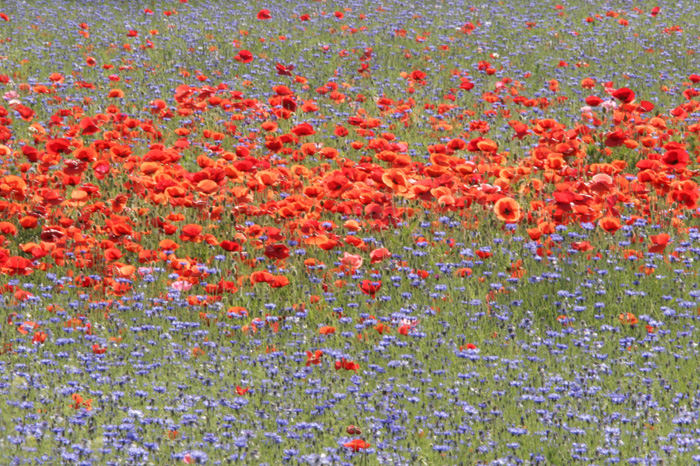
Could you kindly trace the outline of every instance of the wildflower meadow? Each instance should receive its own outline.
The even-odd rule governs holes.
[[[700,463],[699,321],[700,305],[700,11],[692,0],[431,2],[154,0],[143,1],[5,0],[0,9],[0,465],[339,464],[440,465],[497,464],[640,464],[685,465]]]

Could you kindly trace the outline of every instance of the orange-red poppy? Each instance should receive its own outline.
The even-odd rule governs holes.
[[[338,370],[342,369],[347,370],[358,371],[360,367],[358,363],[342,358],[341,360],[337,361],[335,361],[334,366],[336,370]]]
[[[9,222],[3,221],[1,222],[0,223],[0,233],[4,235],[14,236],[17,234],[18,230],[16,226]]]
[[[661,233],[657,235],[652,235],[649,237],[652,244],[648,247],[648,251],[655,253],[660,253],[664,251],[670,239],[670,235],[666,233]]]
[[[255,59],[254,58],[253,54],[248,50],[243,49],[238,51],[238,52],[234,58],[235,60],[246,64],[251,62]]]
[[[201,235],[203,229],[201,225],[195,224],[188,224],[182,227],[182,231],[179,238],[184,241],[190,241],[197,242],[201,239],[200,235]]]
[[[618,317],[618,321],[619,320],[621,324],[626,325],[634,326],[638,324],[638,320],[636,316],[632,313],[631,312],[627,312],[625,313],[620,313]]]
[[[503,197],[494,204],[494,211],[498,220],[508,223],[517,223],[522,217],[521,207],[515,199],[508,197]]]
[[[166,250],[174,251],[178,249],[179,248],[179,244],[174,241],[170,239],[167,238],[162,240],[159,243],[159,249]]]
[[[405,173],[401,170],[397,169],[391,169],[382,173],[382,182],[388,187],[394,191],[399,193],[403,193],[407,191],[407,187],[408,183]]]
[[[237,385],[236,388],[236,392],[239,396],[243,396],[244,395],[249,391],[249,387],[244,387],[246,388]]]
[[[383,261],[383,260],[392,256],[391,252],[386,248],[377,248],[370,252],[370,263],[372,264]]]
[[[608,216],[604,216],[606,217],[601,218],[598,223],[601,228],[605,231],[609,233],[613,234],[622,227],[620,221],[617,217]]]
[[[635,94],[630,88],[624,87],[613,91],[612,96],[624,103],[627,104],[631,103],[635,99]]]
[[[484,139],[476,143],[477,148],[481,151],[483,152],[490,153],[495,153],[498,149],[498,143],[492,140],[488,139]]]
[[[309,351],[306,352],[307,356],[306,366],[315,365],[319,365],[321,362],[321,358],[323,355],[323,351],[319,350],[314,351],[313,353]]]
[[[40,331],[36,331],[34,335],[32,341],[32,343],[36,343],[41,344],[45,342],[47,338],[48,335],[44,332]]]
[[[371,444],[361,439],[355,439],[351,441],[344,444],[343,445],[344,447],[349,448],[353,451],[356,452],[362,449],[366,449],[370,447],[372,445]]]
[[[197,191],[203,194],[210,195],[219,190],[219,186],[216,182],[209,179],[205,179],[198,182],[196,187]]]
[[[123,98],[125,95],[124,91],[120,89],[111,89],[108,93],[108,97],[111,98]]]
[[[74,393],[71,397],[73,402],[70,406],[74,409],[79,409],[83,406],[89,412],[92,408],[92,399],[84,399],[79,393]]]

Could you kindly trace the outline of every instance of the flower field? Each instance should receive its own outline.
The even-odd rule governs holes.
[[[141,2],[60,0],[0,3],[0,464],[431,464],[691,464],[700,462],[700,380],[698,376],[700,297],[700,18],[691,1],[671,2],[430,2],[408,6],[403,2],[245,2],[166,0]]]

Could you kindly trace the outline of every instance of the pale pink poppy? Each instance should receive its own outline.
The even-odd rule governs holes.
[[[601,107],[603,107],[605,111],[611,111],[617,108],[617,103],[613,100],[606,100],[601,103]]]
[[[174,282],[170,285],[172,289],[179,291],[187,291],[192,288],[192,284],[190,282],[179,280],[181,281],[176,281]]]
[[[370,254],[370,259],[372,264],[383,261],[385,259],[391,256],[391,252],[386,248],[380,248],[373,250]]]
[[[361,256],[348,253],[349,252],[345,252],[341,258],[341,264],[346,267],[354,269],[357,269],[361,267],[363,263],[363,260]]]
[[[599,194],[603,194],[606,193],[614,188],[614,181],[612,177],[604,173],[598,173],[592,177],[590,188],[593,191]]]

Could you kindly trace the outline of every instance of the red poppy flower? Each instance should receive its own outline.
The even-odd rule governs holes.
[[[266,20],[271,19],[271,12],[267,9],[262,9],[258,12],[257,17],[257,19],[260,20]]]
[[[196,242],[200,239],[199,235],[201,234],[202,230],[202,226],[195,224],[188,224],[182,227],[182,232],[180,235],[180,239],[183,241],[192,241]]]
[[[587,105],[592,107],[596,107],[602,103],[603,101],[602,99],[596,96],[589,96],[585,98],[585,101]]]
[[[272,244],[266,246],[264,253],[267,258],[281,260],[289,257],[289,249],[286,245],[282,244]]]
[[[54,139],[47,142],[46,147],[47,151],[54,154],[66,153],[66,154],[71,152],[70,147],[70,140],[63,138],[57,138],[59,139]]]
[[[625,312],[627,313],[623,313],[619,314],[618,318],[621,324],[626,325],[634,326],[637,325],[638,321],[637,317],[632,313],[630,312]]]
[[[595,80],[591,78],[584,78],[581,82],[581,87],[587,89],[592,89],[596,84]]]
[[[273,276],[273,279],[267,283],[273,288],[281,288],[286,286],[289,285],[290,281],[289,280],[286,276],[282,275],[276,275],[278,276]]]
[[[355,453],[361,449],[366,449],[370,447],[372,445],[361,439],[355,439],[351,441],[344,444],[343,445],[344,447],[352,449]]]
[[[17,227],[13,224],[12,223],[3,221],[4,222],[0,222],[0,231],[3,235],[7,235],[14,236],[16,235],[18,231]]]
[[[575,250],[583,252],[589,251],[593,249],[593,247],[589,242],[585,241],[578,241],[576,242],[572,242],[572,248]]]
[[[125,95],[124,91],[120,89],[111,89],[108,93],[108,97],[111,98],[123,98]]]
[[[465,90],[470,90],[474,88],[474,83],[469,80],[468,78],[463,78],[461,82],[459,88]]]
[[[635,94],[630,88],[625,87],[615,90],[611,95],[626,104],[630,103],[635,99]]]
[[[239,386],[236,386],[236,392],[239,396],[243,396],[244,395],[249,391],[249,387],[244,388]]]
[[[41,331],[37,331],[34,335],[32,341],[32,343],[37,343],[41,344],[45,342],[47,338],[47,334],[46,333]]]
[[[669,195],[671,200],[678,203],[684,205],[688,209],[692,209],[696,208],[698,199],[700,198],[700,191],[697,186],[698,185],[692,185],[684,187],[686,188],[673,190]]]
[[[294,65],[290,65],[286,66],[281,64],[282,63],[277,63],[276,66],[276,70],[278,75],[289,76],[291,76],[291,72],[293,71],[294,67]]]
[[[80,161],[75,159],[70,159],[65,161],[65,166],[63,172],[68,175],[76,175],[82,173],[87,167],[86,163]]]
[[[306,136],[315,134],[315,131],[313,127],[308,123],[304,122],[292,128],[291,132],[300,137],[302,136]]]
[[[476,255],[480,258],[483,259],[488,258],[492,256],[492,253],[489,251],[481,249],[480,249],[476,251]]]
[[[403,171],[398,169],[391,169],[383,173],[382,178],[382,182],[388,187],[394,191],[402,193],[407,191],[407,186],[409,183]]]
[[[614,181],[612,177],[604,173],[598,173],[592,177],[591,184],[589,188],[596,193],[603,195],[614,188]]]
[[[385,333],[389,333],[390,331],[390,327],[389,327],[383,323],[378,323],[374,328],[380,335]]]
[[[292,90],[288,87],[284,85],[280,85],[273,87],[273,91],[279,96],[286,96],[291,95],[293,94]]]
[[[383,261],[383,260],[392,256],[391,252],[386,248],[379,248],[374,250],[370,254],[370,263],[372,264]]]
[[[23,257],[17,256],[11,256],[5,261],[0,268],[1,271],[6,274],[11,276],[18,275],[30,275],[33,270],[33,266],[31,261]]]
[[[650,239],[652,243],[648,248],[648,252],[659,253],[664,251],[670,239],[670,235],[666,233],[662,233],[658,235],[651,235]]]
[[[242,63],[249,63],[253,61],[254,57],[252,53],[250,51],[243,49],[238,52],[234,59]]]
[[[73,409],[79,409],[82,407],[86,408],[87,412],[91,410],[92,399],[84,399],[79,393],[74,393],[71,397],[74,403],[70,405]]]
[[[223,240],[219,245],[221,248],[229,252],[235,252],[240,251],[241,248],[239,244],[236,242],[228,240]]]
[[[321,362],[321,358],[323,354],[322,350],[317,350],[313,353],[309,351],[306,352],[307,356],[307,358],[306,365],[307,367],[312,364],[315,365],[319,365]]]
[[[334,366],[336,370],[340,369],[358,371],[359,369],[359,364],[353,361],[350,361],[344,358],[343,358],[339,361],[335,361]]]
[[[515,200],[509,197],[503,197],[494,204],[494,211],[498,219],[507,223],[517,223],[522,217],[520,206]]]
[[[685,150],[681,149],[671,149],[664,154],[662,158],[662,162],[669,167],[677,168],[682,170],[688,164],[689,160],[689,155]]]
[[[24,105],[20,104],[16,104],[12,106],[12,108],[19,113],[21,118],[26,121],[30,121],[32,120],[35,113],[32,109]]]
[[[322,156],[326,159],[332,160],[336,158],[338,156],[338,152],[335,148],[329,147],[324,147],[319,151],[319,155]]]
[[[649,112],[655,108],[654,104],[648,101],[641,101],[637,109],[642,113]]]
[[[488,153],[495,153],[498,149],[498,143],[492,140],[488,139],[481,139],[480,141],[476,142],[476,146],[480,151]]]
[[[364,280],[358,285],[363,293],[368,295],[374,298],[376,293],[381,287],[382,283],[381,281]]]
[[[122,253],[119,249],[115,248],[109,248],[105,250],[104,254],[105,258],[108,262],[112,262],[117,260],[122,257]]]
[[[609,147],[617,147],[622,145],[627,138],[625,134],[622,130],[619,129],[614,131],[607,134],[605,141],[605,145]]]
[[[621,228],[620,220],[618,218],[610,216],[605,216],[599,220],[599,226],[605,231],[609,233],[614,234],[617,230]]]
[[[214,181],[209,179],[205,179],[198,182],[196,187],[197,191],[203,194],[208,195],[215,193],[219,190],[219,184]]]
[[[250,280],[251,284],[254,284],[263,282],[268,283],[274,280],[274,275],[269,272],[265,271],[254,271],[250,276]]]

